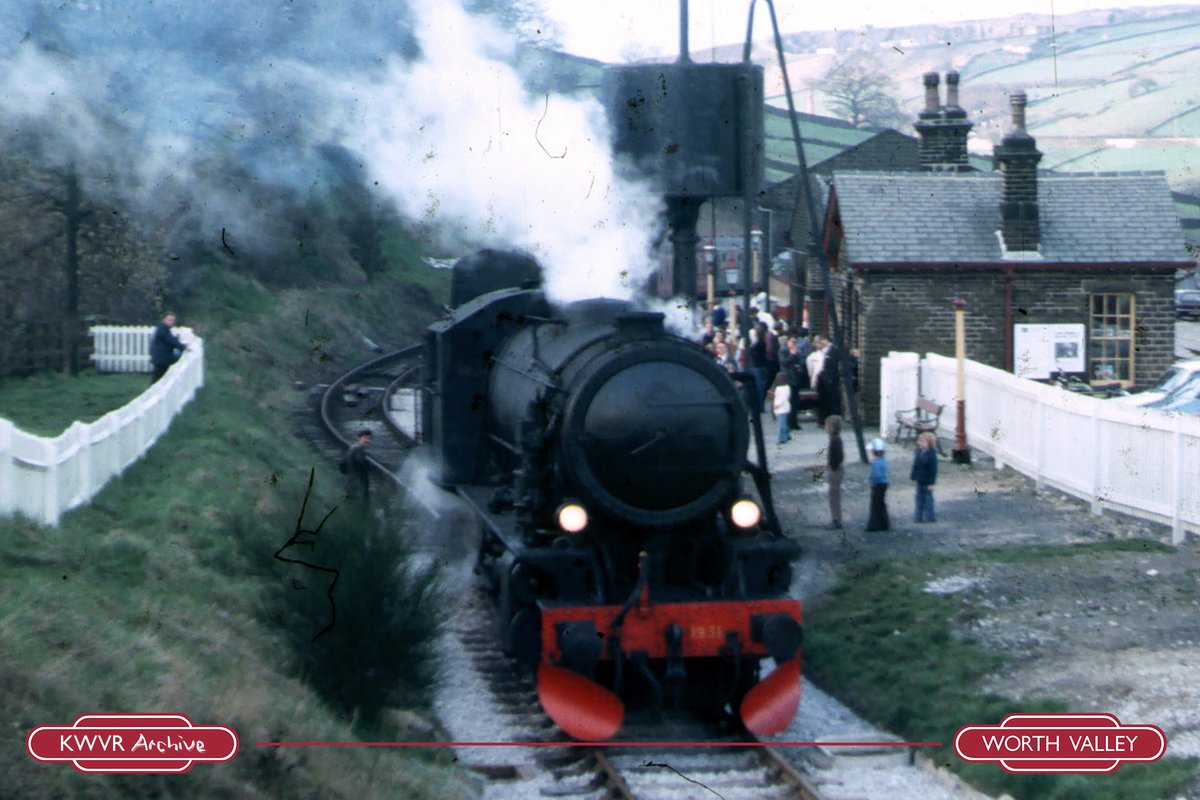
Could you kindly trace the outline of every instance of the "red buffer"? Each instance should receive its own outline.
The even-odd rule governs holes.
[[[750,689],[740,703],[740,716],[747,729],[758,735],[772,735],[788,728],[798,709],[802,687],[799,649],[801,612],[799,601],[778,599],[693,603],[650,604],[643,591],[640,604],[630,606],[564,606],[542,605],[542,660],[538,667],[538,696],[548,715],[573,738],[589,741],[604,741],[615,735],[624,719],[624,704],[615,693],[588,678],[559,664],[565,662],[561,634],[575,625],[584,625],[592,642],[618,635],[623,653],[640,652],[653,661],[672,657],[669,630],[678,631],[677,656],[687,659],[722,656],[731,640],[739,642],[741,657],[774,657],[779,664],[768,677]],[[595,661],[612,661],[612,650],[596,646]]]
[[[740,708],[741,719],[748,730],[759,736],[775,735],[786,729],[798,711],[801,693],[801,675],[799,657],[782,662],[769,676],[750,690],[743,699]]]
[[[624,716],[624,706],[620,699],[613,693],[589,679],[569,670],[544,661],[539,664],[537,677],[539,701],[551,719],[573,738],[583,741],[604,741],[613,737],[621,726]]]

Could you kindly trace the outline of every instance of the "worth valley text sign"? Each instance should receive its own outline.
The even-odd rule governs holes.
[[[996,761],[1004,770],[1015,773],[1107,773],[1115,771],[1125,762],[1149,762],[1158,760],[1165,753],[1166,739],[1162,731],[1154,725],[1122,725],[1115,716],[1105,713],[1089,714],[1014,714],[1007,717],[998,725],[974,725],[961,728],[954,739],[955,752],[965,761]]]

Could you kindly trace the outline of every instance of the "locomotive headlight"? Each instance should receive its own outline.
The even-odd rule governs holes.
[[[747,529],[752,528],[760,522],[762,514],[761,510],[757,504],[753,501],[748,499],[742,499],[735,502],[731,507],[730,512],[733,523],[740,528]]]
[[[559,526],[567,533],[579,533],[588,525],[588,514],[585,508],[577,503],[565,503],[557,510],[556,517]]]

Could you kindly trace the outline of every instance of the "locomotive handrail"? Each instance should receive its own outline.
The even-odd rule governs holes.
[[[775,511],[770,485],[771,476],[767,467],[766,450],[760,414],[754,410],[756,397],[754,374],[746,372],[738,372],[731,375],[734,380],[739,381],[746,396],[746,404],[751,411],[750,415],[758,463],[755,464],[746,459],[744,463],[754,480],[759,493],[768,526],[777,534],[782,535],[782,529]]]
[[[391,399],[401,384],[407,382],[417,367],[413,365],[404,371],[392,381],[384,391],[381,401],[386,412],[382,415],[382,422],[394,436],[412,439],[415,444],[417,440],[410,437],[395,423],[390,414],[386,413],[387,409],[391,408]],[[419,434],[423,433],[418,426],[415,432]]]
[[[323,395],[320,404],[319,413],[322,423],[333,438],[343,446],[347,448],[353,443],[343,435],[333,421],[330,410],[333,397],[355,378],[386,365],[412,357],[420,352],[422,346],[418,344],[410,346],[376,358],[362,364],[350,370],[334,381]],[[367,462],[384,474],[396,480],[398,476],[371,455],[367,453]],[[390,422],[384,413],[385,427]]]

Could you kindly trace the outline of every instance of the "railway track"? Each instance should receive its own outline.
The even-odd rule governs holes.
[[[815,784],[778,750],[767,745],[743,748],[720,748],[608,749],[593,754],[607,786],[611,788],[614,796],[627,800],[716,796],[731,800],[828,800]],[[706,741],[722,741],[716,737]]]
[[[409,501],[415,502],[435,521],[460,510],[430,488],[410,457],[420,442],[421,430],[418,398],[422,351],[421,345],[414,345],[378,357],[353,368],[331,383],[311,387],[299,424],[300,432],[328,461],[339,461],[362,428],[370,429],[374,435],[366,458],[374,472],[405,492]]]
[[[730,800],[830,800],[786,754],[768,745],[759,745],[739,734],[680,712],[631,714],[619,741],[610,746],[573,746],[539,708],[533,679],[499,651],[490,628],[496,622],[488,598],[471,590],[462,597],[463,608],[442,646],[449,674],[435,704],[454,741],[509,741],[518,745],[510,748],[460,747],[458,759],[490,779],[485,795],[492,800],[537,797],[571,800],[674,800],[708,797]],[[735,746],[707,747],[654,744],[658,742],[712,742]]]
[[[324,389],[317,400],[319,420],[326,434],[333,438],[343,450],[353,444],[357,429],[368,428],[380,436],[374,436],[367,459],[376,470],[397,481],[406,457],[419,439],[419,423],[416,418],[414,393],[419,380],[421,345],[414,345],[379,357],[353,368]],[[401,424],[388,410],[409,403],[408,424]]]

